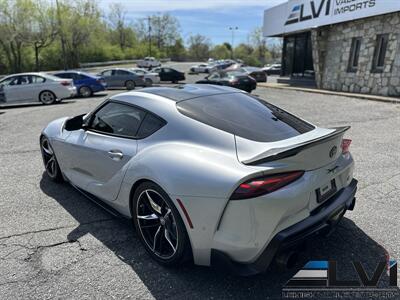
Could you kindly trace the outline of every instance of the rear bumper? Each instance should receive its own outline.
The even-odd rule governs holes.
[[[287,249],[291,249],[305,240],[315,235],[326,232],[333,229],[337,225],[341,218],[347,210],[353,210],[355,203],[355,196],[357,189],[357,180],[353,179],[349,185],[341,190],[333,197],[311,212],[310,216],[303,220],[279,232],[274,236],[260,256],[253,262],[248,264],[235,262],[226,254],[219,250],[211,249],[211,266],[230,270],[232,272],[242,276],[249,276],[264,272],[272,262],[276,254]]]

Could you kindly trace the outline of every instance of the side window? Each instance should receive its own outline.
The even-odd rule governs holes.
[[[74,80],[84,80],[88,77],[82,74],[74,74],[75,76],[74,75]]]
[[[358,63],[360,51],[361,46],[362,38],[358,37],[352,39],[350,54],[348,68],[348,72],[356,72],[358,68]]]
[[[71,78],[69,73],[60,73],[62,74],[58,74],[54,75],[60,78],[67,79]]]
[[[374,55],[373,59],[372,72],[382,72],[384,68],[385,58],[387,50],[389,38],[389,34],[382,34],[377,36],[375,48]]]
[[[0,85],[4,86],[11,85],[15,85],[17,81],[17,77],[11,77],[9,78],[4,80],[0,82]]]
[[[125,76],[130,75],[130,73],[124,70],[116,70],[116,75],[120,75]]]
[[[129,137],[136,137],[139,127],[142,121],[146,114],[147,113],[135,107],[118,103],[110,102],[104,106],[97,111],[94,115],[89,126],[90,129],[101,132],[120,136]]]
[[[166,73],[172,73],[172,69],[168,68],[163,68],[163,71]]]
[[[218,79],[221,77],[216,73],[213,74],[208,78],[214,80],[214,79]]]
[[[19,76],[18,83],[16,84],[21,85],[27,85],[32,83],[32,79],[31,76],[27,75],[22,75],[24,76]]]
[[[137,133],[138,138],[144,138],[149,136],[164,126],[166,123],[165,121],[157,117],[150,113],[147,113],[139,129],[138,134]]]
[[[101,74],[104,76],[111,76],[113,71],[111,70],[105,70],[107,71],[103,71]]]
[[[32,83],[37,84],[43,83],[47,80],[45,78],[38,76],[31,76],[32,80]]]

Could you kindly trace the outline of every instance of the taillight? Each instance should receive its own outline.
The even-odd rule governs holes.
[[[64,86],[68,86],[72,83],[69,81],[61,81],[60,84]]]
[[[342,154],[346,154],[350,152],[350,150],[349,150],[352,140],[348,139],[343,139],[341,145],[342,150]]]
[[[235,200],[252,198],[256,197],[273,192],[293,182],[303,176],[304,171],[295,171],[291,172],[270,175],[249,180],[241,184],[235,191],[230,198],[231,200]]]

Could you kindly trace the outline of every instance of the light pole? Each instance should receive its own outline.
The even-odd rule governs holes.
[[[236,25],[235,27],[229,27],[229,29],[231,32],[232,39],[231,42],[231,59],[235,58],[234,57],[234,35],[235,31],[239,29]]]
[[[149,15],[147,19],[148,23],[148,35],[149,51],[149,56],[151,57],[152,52],[151,47],[151,42],[152,44],[151,37],[151,29],[152,31],[151,24],[151,18]]]

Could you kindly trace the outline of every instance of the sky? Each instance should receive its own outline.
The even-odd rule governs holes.
[[[262,26],[263,22],[263,13],[265,9],[276,5],[286,1],[284,0],[184,0],[101,0],[100,6],[107,14],[110,4],[115,3],[121,3],[126,10],[126,16],[128,21],[134,21],[152,14],[163,13],[169,13],[177,18],[180,24],[182,36],[186,42],[189,36],[193,34],[201,34],[209,37],[213,44],[219,44],[225,42],[231,43],[232,37],[232,33],[228,27],[238,27],[234,34],[234,44],[246,42],[248,35],[254,28]]]

